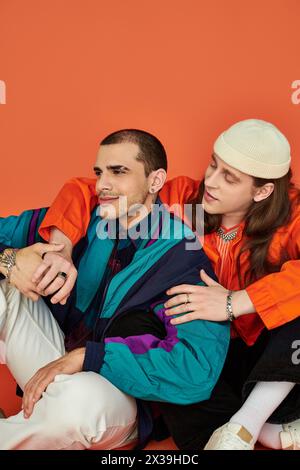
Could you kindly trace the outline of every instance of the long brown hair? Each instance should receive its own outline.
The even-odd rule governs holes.
[[[292,188],[298,191],[295,201],[296,204],[300,204],[300,191],[291,180],[292,178],[292,169],[286,175],[278,179],[266,179],[253,177],[253,182],[255,187],[260,187],[267,183],[274,183],[274,189],[271,195],[267,198],[261,201],[252,203],[249,208],[244,218],[245,222],[244,233],[246,236],[237,259],[237,269],[239,280],[240,288],[245,288],[251,283],[267,274],[279,271],[283,263],[289,259],[286,250],[282,249],[280,259],[277,263],[271,262],[268,258],[268,250],[274,234],[279,227],[287,225],[290,222],[292,213],[292,202],[289,196],[289,192]],[[204,234],[210,234],[221,226],[222,214],[209,214],[204,211]],[[244,279],[241,279],[241,255],[249,249],[249,268],[245,274]],[[194,204],[201,204],[204,192],[204,178],[200,184],[197,197],[193,200],[188,202]],[[196,211],[193,209],[193,227],[196,227]]]

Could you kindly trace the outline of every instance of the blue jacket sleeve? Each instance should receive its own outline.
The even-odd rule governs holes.
[[[126,393],[137,398],[150,401],[161,401],[180,404],[189,404],[198,402],[209,398],[221,372],[226,357],[229,341],[229,322],[214,322],[199,320],[172,326],[169,317],[165,316],[163,302],[156,305],[153,310],[165,326],[166,336],[163,340],[149,334],[121,338],[107,338],[104,344],[92,342],[87,343],[84,369],[97,371],[120,389]]]
[[[3,250],[8,247],[22,248],[44,240],[38,235],[38,229],[47,211],[47,208],[40,208],[42,209],[29,210],[25,211],[18,216],[10,216],[5,218],[1,217],[0,220],[0,249],[4,246]]]

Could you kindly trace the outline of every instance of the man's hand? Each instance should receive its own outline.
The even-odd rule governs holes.
[[[64,249],[57,253],[47,253],[44,257],[43,261],[36,270],[32,278],[32,283],[38,283],[37,288],[38,292],[42,295],[50,295],[56,292],[56,294],[50,299],[53,304],[59,303],[63,305],[65,304],[73,288],[77,278],[77,271],[73,263],[71,255],[73,247],[71,241],[59,230],[54,227],[51,231],[50,243],[63,243]],[[60,272],[64,272],[67,276],[66,281],[61,277],[56,277]]]
[[[173,297],[164,304],[166,316],[170,316],[184,314],[179,317],[174,318],[170,320],[170,324],[180,324],[199,319],[219,322],[228,320],[226,309],[226,305],[228,290],[206,274],[204,270],[200,271],[201,278],[206,284],[206,286],[188,285],[182,285],[176,286],[168,290],[167,294]],[[247,314],[255,312],[255,308],[245,289],[239,291],[235,291],[232,300],[233,311],[235,318]]]
[[[56,294],[50,299],[53,304],[59,303],[63,305],[65,304],[76,281],[77,277],[77,271],[71,259],[64,252],[56,253],[51,253],[47,253],[44,258],[35,271],[32,277],[32,282],[37,283],[37,290],[40,294],[45,296],[50,295],[56,292]],[[66,281],[61,277],[57,276],[59,272],[64,272],[67,276]]]
[[[23,412],[25,418],[29,418],[32,414],[35,403],[40,399],[43,393],[49,384],[54,381],[55,376],[61,374],[68,374],[70,375],[82,371],[83,364],[85,353],[85,348],[78,348],[66,354],[60,358],[48,364],[37,371],[35,375],[31,378],[25,386],[22,404]]]
[[[41,255],[46,252],[56,252],[63,249],[64,245],[45,244],[41,243],[37,243],[28,247],[18,250],[16,256],[16,265],[12,268],[10,278],[10,283],[23,293],[25,296],[30,298],[34,301],[38,301],[39,295],[36,285],[32,281],[33,274],[42,261]]]

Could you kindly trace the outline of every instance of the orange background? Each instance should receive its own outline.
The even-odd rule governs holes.
[[[237,120],[254,117],[272,121],[285,133],[291,144],[296,181],[300,182],[300,106],[292,103],[292,83],[300,77],[300,0],[252,0],[248,2],[235,0],[0,0],[0,80],[6,81],[6,105],[0,105],[1,215],[49,204],[64,181],[72,175],[90,175],[99,140],[111,131],[125,127],[138,127],[152,132],[162,140],[168,150],[171,177],[182,173],[199,179],[207,164],[214,140],[222,130]]]
[[[72,175],[90,175],[99,140],[109,132],[124,127],[139,127],[156,134],[166,146],[170,162],[170,176],[181,174],[200,177],[207,163],[215,138],[226,127],[240,119],[256,117],[272,121],[286,134],[292,145],[296,178],[300,180],[300,106],[292,103],[292,82],[300,78],[300,0],[253,0],[246,2],[233,0],[0,0],[0,80],[6,81],[7,103],[0,106],[1,202],[1,215],[43,205],[48,205],[64,181]]]

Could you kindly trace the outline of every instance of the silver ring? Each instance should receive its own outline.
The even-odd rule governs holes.
[[[62,278],[65,282],[67,278],[67,274],[64,272],[58,272],[57,276],[55,277],[59,277]]]
[[[190,303],[189,297],[189,293],[186,294],[187,298],[187,300],[186,300],[185,304],[186,306],[189,302]]]

